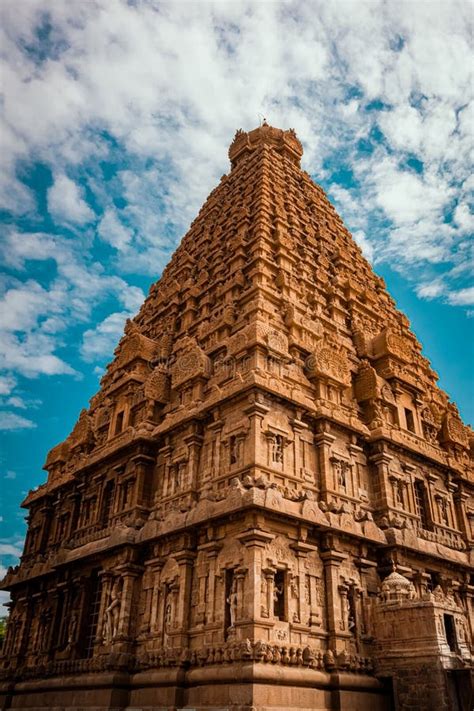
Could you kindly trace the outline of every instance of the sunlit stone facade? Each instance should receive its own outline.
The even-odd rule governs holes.
[[[48,482],[27,496],[28,533],[21,562],[3,581],[12,598],[6,641],[2,650],[0,695],[5,707],[28,709],[231,709],[235,711],[300,710],[387,711],[391,708],[445,711],[471,708],[469,679],[474,625],[472,555],[474,508],[470,448],[472,434],[440,388],[406,317],[397,310],[381,279],[375,275],[320,187],[300,167],[302,148],[296,134],[264,125],[248,133],[238,131],[228,153],[232,168],[210,195],[135,319],[129,321],[100,387],[67,439],[47,455]]]

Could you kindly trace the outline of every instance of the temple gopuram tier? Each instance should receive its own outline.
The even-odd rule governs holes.
[[[473,433],[442,389],[410,326],[365,258],[323,191],[300,166],[302,147],[294,131],[264,125],[249,132],[237,131],[229,150],[231,169],[211,193],[136,317],[128,322],[99,388],[68,437],[49,452],[46,462],[47,482],[27,495],[28,531],[20,565],[9,569],[2,586],[11,593],[10,613],[0,661],[0,703],[8,709],[263,711],[405,711],[470,711],[472,705],[474,481],[472,463]]]

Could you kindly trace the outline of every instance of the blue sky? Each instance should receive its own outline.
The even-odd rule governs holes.
[[[474,289],[472,285],[472,83],[470,54],[472,13],[468,2],[345,2],[161,3],[106,0],[56,2],[3,0],[0,44],[2,93],[0,205],[2,274],[0,278],[0,477],[2,496],[0,551],[3,567],[16,561],[26,529],[19,504],[29,489],[44,481],[43,464],[48,450],[68,435],[82,407],[86,406],[121,334],[125,319],[135,312],[211,189],[229,168],[226,152],[237,128],[254,128],[263,114],[272,125],[295,128],[305,148],[303,167],[326,189],[352,233],[409,319],[448,394],[456,401],[465,420],[473,422],[473,387],[469,369],[473,359]]]

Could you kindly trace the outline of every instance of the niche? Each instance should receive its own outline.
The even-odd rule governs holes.
[[[274,579],[274,609],[273,613],[275,618],[284,621],[287,619],[286,610],[286,575],[285,571],[276,571]]]

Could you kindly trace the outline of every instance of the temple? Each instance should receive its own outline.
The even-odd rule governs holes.
[[[27,495],[28,532],[20,565],[9,569],[2,586],[11,593],[10,613],[0,663],[0,707],[12,709],[263,711],[405,711],[470,711],[474,621],[472,432],[442,389],[410,326],[348,232],[324,192],[299,165],[303,149],[294,131],[264,125],[250,132],[238,131],[229,149],[231,169],[211,193],[136,317],[128,323],[96,394],[66,440],[48,452],[46,483]]]

